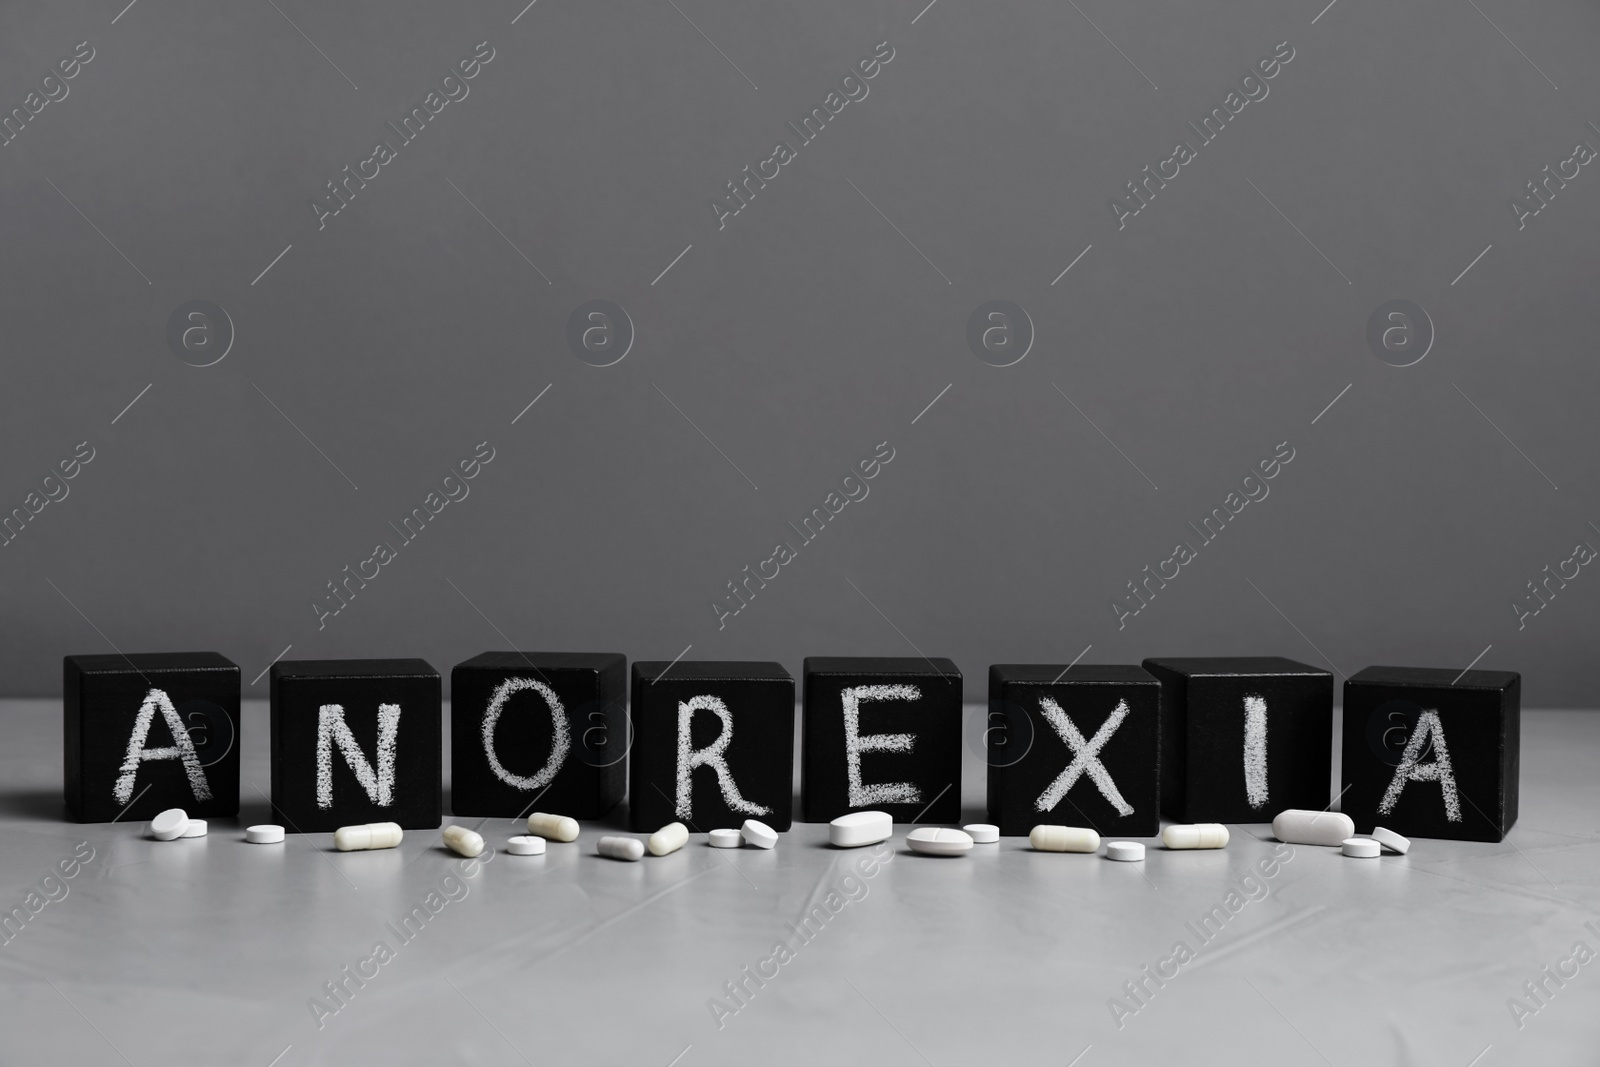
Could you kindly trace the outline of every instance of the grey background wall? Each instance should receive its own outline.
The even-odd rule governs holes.
[[[621,650],[633,658],[800,658],[839,653],[952,656],[979,697],[991,661],[1131,662],[1152,654],[1278,653],[1348,673],[1378,662],[1521,670],[1529,704],[1587,706],[1600,702],[1591,661],[1600,590],[1574,546],[1600,543],[1594,348],[1600,179],[1573,146],[1600,145],[1600,9],[1577,2],[1055,4],[939,1],[404,4],[77,2],[8,6],[0,21],[0,105],[14,116],[0,155],[0,318],[5,326],[0,508],[14,513],[0,557],[0,689],[19,696],[58,692],[63,653],[217,648],[255,677],[276,657],[423,655],[441,669],[486,648]],[[968,346],[968,318],[993,298],[1020,306],[1010,338],[1026,357],[998,368]],[[810,544],[792,530],[884,442],[893,456]],[[568,317],[589,300],[612,301],[620,362],[568,345]],[[795,155],[723,225],[709,202],[782,141]],[[1147,166],[1179,172],[1121,224],[1109,201]],[[312,203],[345,166],[377,175],[321,224]],[[746,566],[779,571],[736,616],[712,608]],[[1368,343],[1368,319],[1392,299],[1418,305],[1388,338],[1404,355]],[[785,125],[865,85],[809,144]],[[1258,495],[1208,544],[1191,525],[1246,490]],[[459,493],[408,543],[396,528],[432,491]],[[392,128],[432,91],[454,94],[408,143]],[[1136,615],[1127,585],[1146,566],[1175,576]],[[1210,144],[1187,126],[1261,86]],[[327,587],[346,567],[376,574],[335,615]],[[1573,575],[1535,615],[1528,585],[1548,567]],[[484,441],[494,457],[468,482],[441,480]],[[82,41],[94,54],[69,81],[40,82]],[[840,83],[885,40],[894,56],[867,82]],[[1240,81],[1280,45],[1294,56],[1265,83]],[[1543,203],[1524,187],[1546,168],[1572,176]],[[1286,442],[1294,457],[1268,482],[1243,480]],[[441,81],[480,45],[493,56],[467,81]],[[217,311],[167,328],[196,299]],[[1196,157],[1164,166],[1182,140]]]

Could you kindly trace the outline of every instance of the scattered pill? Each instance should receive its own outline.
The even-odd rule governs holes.
[[[741,837],[745,843],[754,847],[764,849],[772,849],[778,841],[778,835],[776,831],[758,820],[751,819],[745,821],[741,829]]]
[[[449,825],[442,832],[443,842],[449,849],[466,858],[473,858],[481,854],[484,848],[483,838],[476,832],[458,825]]]
[[[627,861],[636,861],[641,859],[645,852],[645,844],[635,837],[621,836],[602,836],[597,844],[597,852],[600,856]]]
[[[343,852],[358,850],[387,849],[398,846],[403,838],[403,831],[398,824],[391,822],[382,822],[341,827],[336,830],[334,840],[336,849]]]
[[[1383,827],[1375,827],[1369,836],[1385,847],[1397,853],[1404,854],[1408,852],[1411,843],[1409,839],[1393,831]]]
[[[1279,841],[1292,844],[1320,845],[1336,847],[1355,834],[1355,827],[1352,819],[1343,813],[1300,809],[1288,809],[1279,813],[1273,820],[1273,832]]]
[[[512,836],[507,843],[507,850],[510,855],[523,856],[543,855],[546,850],[546,842],[544,838],[536,836]]]
[[[829,823],[829,844],[841,848],[851,848],[874,844],[887,840],[893,833],[893,820],[889,814],[881,811],[863,811],[846,814],[833,820]]]
[[[1030,845],[1037,851],[1091,853],[1098,850],[1100,842],[1099,834],[1092,829],[1054,825],[1038,825],[1033,828],[1029,835]]]
[[[738,848],[742,843],[740,831],[733,829],[712,829],[707,835],[709,846],[717,848]]]
[[[655,856],[663,856],[679,850],[688,841],[689,831],[682,822],[672,822],[650,835],[647,844],[648,851]]]
[[[207,836],[208,830],[208,825],[205,819],[189,819],[186,828],[180,836],[184,838],[190,838],[203,837]]]
[[[1105,855],[1108,859],[1127,862],[1141,861],[1145,859],[1145,847],[1142,843],[1125,841],[1107,842]]]
[[[149,822],[148,831],[151,837],[157,840],[173,840],[182,836],[187,827],[189,819],[185,811],[180,808],[170,808],[159,813]]]
[[[1342,842],[1341,848],[1344,856],[1358,858],[1379,858],[1381,851],[1380,841],[1367,837],[1351,837]]]
[[[1225,825],[1214,823],[1202,823],[1189,825],[1170,825],[1162,831],[1162,840],[1166,847],[1172,850],[1195,849],[1215,849],[1225,847],[1229,841],[1229,832]]]
[[[976,844],[998,843],[1000,837],[999,828],[991,824],[969,824],[962,827],[963,831],[967,833]]]
[[[970,851],[973,846],[973,838],[963,830],[933,827],[921,827],[911,831],[906,838],[908,846],[915,852],[926,855],[939,856],[958,856]]]
[[[527,823],[529,833],[551,840],[561,842],[572,842],[578,838],[580,829],[578,822],[571,817],[535,812],[528,817]]]
[[[248,843],[265,844],[282,843],[285,838],[285,832],[282,826],[271,824],[259,824],[248,827],[245,832],[245,841]]]

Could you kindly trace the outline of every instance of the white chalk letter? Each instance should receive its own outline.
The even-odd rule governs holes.
[[[907,684],[858,686],[843,689],[841,695],[844,718],[848,787],[848,806],[857,808],[895,802],[914,803],[921,800],[921,790],[910,782],[862,785],[860,759],[864,752],[892,752],[907,753],[913,750],[915,735],[910,733],[860,734],[860,703],[875,700],[918,700],[921,696],[918,686]]]
[[[1252,808],[1259,809],[1265,806],[1268,800],[1267,727],[1267,706],[1264,698],[1257,696],[1246,696],[1243,701],[1246,715],[1244,738],[1243,768],[1248,802]]]
[[[1041,711],[1074,755],[1071,762],[1036,801],[1036,809],[1041,812],[1051,811],[1066,795],[1082,774],[1087,773],[1105,799],[1123,816],[1131,815],[1135,809],[1123,798],[1109,773],[1099,758],[1100,751],[1131,711],[1125,700],[1119,700],[1115,708],[1092,738],[1086,742],[1076,726],[1052,697],[1041,697]]]
[[[1378,807],[1380,814],[1391,815],[1407,783],[1413,781],[1440,781],[1447,818],[1450,822],[1462,822],[1458,791],[1438,710],[1424,710],[1420,715],[1391,781]],[[1435,756],[1434,762],[1422,765],[1418,760],[1430,738]]]
[[[495,690],[482,720],[481,731],[484,750],[493,773],[503,782],[517,788],[530,791],[547,786],[564,764],[570,749],[570,730],[565,710],[556,693],[544,683],[525,677],[506,678]],[[551,713],[553,736],[550,754],[544,766],[533,776],[519,776],[508,771],[499,760],[495,751],[494,734],[505,703],[513,693],[533,689],[542,696]]]
[[[336,743],[346,763],[371,801],[384,808],[392,804],[398,727],[401,710],[396,704],[380,704],[378,712],[377,765],[376,772],[345,722],[343,705],[327,704],[319,707],[316,753],[317,771],[316,798],[319,809],[333,806],[333,747]]]
[[[131,800],[138,771],[143,761],[178,759],[182,761],[193,793],[197,801],[209,800],[212,796],[205,773],[187,731],[183,726],[171,699],[164,690],[151,687],[140,707],[113,792],[115,801],[126,806]],[[147,736],[158,709],[175,742],[172,747],[146,748]]]
[[[723,754],[732,740],[733,722],[730,711],[719,697],[703,694],[685,702],[679,702],[676,802],[676,815],[683,820],[692,819],[692,770],[704,764],[714,768],[724,801],[732,810],[751,815],[771,814],[771,809],[745,800],[740,794]],[[692,749],[691,726],[693,713],[698,710],[714,712],[721,722],[721,730],[717,738],[705,749]]]

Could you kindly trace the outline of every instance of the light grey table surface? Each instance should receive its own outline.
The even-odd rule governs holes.
[[[142,826],[68,823],[61,804],[59,702],[5,701],[6,743],[0,750],[0,911],[50,899],[0,949],[0,1060],[7,1064],[648,1064],[1143,1064],[1147,1063],[1418,1064],[1594,1063],[1600,1056],[1600,959],[1556,983],[1542,972],[1572,958],[1578,941],[1600,952],[1600,714],[1528,711],[1523,724],[1521,819],[1504,844],[1417,841],[1411,855],[1366,862],[1302,845],[1267,878],[1258,867],[1277,847],[1267,826],[1236,826],[1226,851],[1170,853],[1153,846],[1143,865],[1032,852],[1016,838],[951,861],[909,854],[899,827],[888,860],[861,870],[869,852],[828,849],[824,826],[797,824],[772,852],[710,850],[698,834],[680,853],[626,865],[593,855],[599,824],[539,859],[505,855],[509,819],[482,827],[498,854],[470,876],[431,832],[409,832],[397,851],[336,854],[326,833],[268,847],[243,845],[238,825],[265,820],[269,766],[266,704],[245,705],[241,823],[214,821],[209,838],[165,843],[141,839]],[[1196,955],[1138,1005],[1123,987],[1169,956],[1182,940]],[[965,819],[982,817],[983,765],[969,754],[963,788]],[[405,941],[391,928],[433,891],[435,912]],[[1228,918],[1206,943],[1192,927],[1219,904]],[[93,853],[68,880],[42,883],[62,860]],[[816,907],[827,918],[807,940],[791,929]],[[343,1005],[327,997],[323,984],[342,979],[351,992]],[[1507,1002],[1515,996],[1539,1010],[1517,1021]],[[1527,998],[1528,981],[1546,981],[1544,1004]],[[741,1006],[724,989],[738,980],[751,992]],[[393,958],[362,967],[382,940]],[[374,974],[361,985],[345,978],[345,967]],[[1116,1020],[1111,997],[1139,1010]],[[782,938],[789,959],[765,964]],[[738,1010],[713,1018],[712,997]],[[312,998],[339,1009],[318,1019]]]

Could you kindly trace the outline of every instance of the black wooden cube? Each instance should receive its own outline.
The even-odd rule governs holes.
[[[393,821],[405,829],[431,829],[440,826],[441,758],[441,681],[438,672],[421,659],[279,661],[270,671],[272,800],[275,818],[291,833],[328,832],[345,825]]]
[[[950,659],[843,657],[810,657],[804,660],[804,711],[802,750],[802,809],[805,822],[826,822],[856,810],[882,810],[899,822],[957,823],[960,813],[962,675]]]
[[[1279,657],[1145,659],[1143,667],[1162,682],[1162,812],[1181,822],[1268,823],[1284,809],[1324,810],[1331,804],[1333,675],[1328,671]]]
[[[451,675],[451,808],[455,815],[516,818],[535,810],[582,819],[598,819],[623,798],[627,784],[626,659],[622,654],[512,652],[487,652],[456,665]]]
[[[240,670],[233,662],[213,652],[65,656],[64,660],[64,793],[70,816],[78,822],[141,821],[175,806],[198,818],[235,816],[239,807],[239,736]]]
[[[1345,680],[1341,808],[1364,834],[1378,824],[1407,836],[1497,842],[1510,830],[1518,815],[1520,744],[1520,675],[1514,672],[1393,667],[1370,667]]]
[[[630,827],[636,832],[651,832],[678,820],[697,832],[738,827],[752,817],[781,832],[791,828],[794,764],[794,680],[778,662],[655,661],[633,664],[631,687],[632,744],[629,786]]]
[[[1161,683],[1138,665],[997,665],[991,666],[989,674],[989,714],[986,726],[988,818],[1006,836],[1025,836],[1039,823],[1091,827],[1104,836],[1154,837],[1159,831]]]

